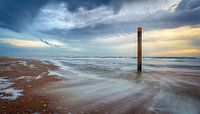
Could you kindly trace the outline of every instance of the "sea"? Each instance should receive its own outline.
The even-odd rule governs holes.
[[[44,58],[33,58],[41,61],[45,64],[53,64],[59,68],[57,70],[49,71],[49,76],[56,76],[61,78],[65,81],[59,84],[64,85],[56,89],[52,89],[51,93],[66,94],[74,97],[68,99],[67,102],[70,102],[70,106],[75,108],[78,103],[80,108],[92,107],[97,110],[102,104],[105,105],[104,110],[106,110],[110,113],[125,113],[135,109],[144,111],[138,111],[140,112],[158,114],[200,114],[200,58],[180,57],[153,57],[155,58],[147,57],[143,58],[142,63],[142,72],[137,72],[137,58],[129,57],[48,57]],[[113,106],[112,109],[106,108],[106,106]],[[84,101],[85,103],[81,103]]]

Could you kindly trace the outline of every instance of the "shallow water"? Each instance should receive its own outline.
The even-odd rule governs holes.
[[[70,110],[77,112],[111,113],[139,113],[170,114],[199,114],[200,112],[199,106],[200,106],[200,58],[143,58],[143,72],[138,74],[136,71],[136,58],[74,58],[60,57],[58,58],[52,57],[47,59],[39,59],[46,63],[51,63],[59,67],[59,69],[55,71],[49,71],[49,75],[56,75],[66,79],[55,86],[58,86],[54,88],[48,93],[57,94],[61,94],[68,97],[62,100],[62,103]]]

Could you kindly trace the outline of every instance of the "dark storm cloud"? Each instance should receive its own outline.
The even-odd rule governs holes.
[[[168,13],[166,14],[164,13],[157,16],[156,15],[152,16],[152,21],[155,21],[159,23],[159,22],[164,24],[163,26],[167,27],[168,26],[174,27],[175,26],[189,25],[193,25],[200,24],[200,12],[199,14],[200,10],[200,0],[182,0],[179,4],[177,8],[176,7],[176,11],[172,13]]]
[[[21,27],[23,27],[28,23],[32,21],[37,14],[40,8],[50,0],[1,0],[0,3],[0,27],[2,27],[14,30],[15,31],[20,31]]]
[[[1,0],[0,3],[0,27],[6,28],[19,32],[23,29],[25,29],[26,25],[31,23],[37,15],[41,8],[46,4],[50,2],[61,2],[66,3],[68,10],[72,12],[76,12],[78,8],[83,7],[89,10],[96,8],[103,5],[112,7],[115,13],[119,11],[121,8],[123,3],[129,2],[142,1],[140,0]],[[141,0],[143,1],[145,0]]]
[[[78,10],[78,8],[83,7],[89,10],[93,9],[102,5],[109,5],[110,4],[112,0],[61,0],[59,1],[65,2],[69,11],[74,12]]]
[[[172,20],[170,21],[175,22],[180,25],[185,25],[183,24],[191,25],[200,24],[200,12],[199,14],[200,10],[200,1],[198,0],[185,0],[181,1],[181,2],[177,8],[176,13],[173,15],[169,16],[169,20]]]
[[[185,11],[179,11],[175,13],[170,15],[165,18],[165,16],[163,16],[161,22],[162,20],[165,21],[170,21],[172,24],[175,23],[178,25],[191,25],[200,24],[200,12],[199,14],[200,10],[200,7],[198,7],[198,8]]]
[[[67,3],[68,10],[73,12],[78,10],[78,8],[83,7],[89,10],[90,10],[103,5],[106,6],[110,6],[116,14],[121,9],[123,4],[126,3],[134,2],[138,2],[149,1],[147,0],[61,0],[59,1],[63,1]]]
[[[55,29],[45,31],[41,31],[41,33],[68,38],[76,38],[80,36],[80,38],[91,37],[98,35],[103,35],[113,33],[128,32],[133,30],[134,26],[140,24],[149,29],[153,27],[160,27],[158,28],[167,27],[171,27],[184,25],[188,24],[189,25],[200,24],[200,0],[182,0],[178,5],[176,11],[172,13],[162,13],[158,15],[150,15],[150,18],[146,19],[140,22],[127,22],[117,23],[117,22],[106,24],[98,23],[93,27],[88,26],[81,28],[75,28],[71,30],[67,30]],[[49,3],[57,3],[61,2],[66,4],[69,11],[75,13],[81,6],[88,10],[91,10],[101,6],[107,6],[113,9],[113,13],[118,13],[121,9],[124,4],[134,2],[144,2],[150,0],[0,0],[0,27],[10,29],[19,32],[22,30],[26,29],[26,25],[31,24],[43,6]],[[145,7],[145,2],[144,5]]]
[[[54,30],[46,31],[42,31],[48,34],[50,34],[55,35],[66,38],[76,38],[80,36],[82,36],[78,39],[81,39],[93,37],[97,35],[100,36],[112,34],[118,34],[126,32],[131,32],[135,31],[134,27],[141,25],[147,30],[151,30],[157,28],[171,28],[186,25],[191,25],[200,24],[200,1],[198,0],[184,0],[179,3],[180,4],[175,4],[170,7],[174,7],[177,5],[175,12],[171,12],[165,13],[167,12],[162,12],[159,14],[154,14],[150,15],[150,17],[140,21],[136,22],[134,20],[125,22],[105,24],[99,23],[94,27],[90,27],[76,28],[72,30],[68,31],[55,29]],[[112,0],[106,2],[102,2],[105,0],[102,0],[99,4],[109,5],[114,8],[115,12],[119,11],[124,3],[134,2],[138,2],[140,1],[134,0],[114,0],[116,1]],[[142,0],[140,2],[144,2],[149,0]],[[74,6],[74,8],[78,8],[78,6]],[[99,2],[94,2],[97,3]]]
[[[200,6],[200,1],[198,0],[182,0],[177,8],[177,11],[188,10],[192,10],[196,8],[199,8]]]

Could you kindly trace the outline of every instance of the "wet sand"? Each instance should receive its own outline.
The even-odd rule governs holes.
[[[10,58],[0,58],[0,64],[1,62],[0,69],[0,78],[4,77],[3,78],[10,81],[8,82],[13,84],[8,88],[13,88],[21,91],[20,94],[21,94],[19,97],[12,99],[6,99],[11,97],[12,98],[12,91],[7,93],[5,92],[0,92],[1,97],[0,98],[6,98],[4,99],[0,99],[0,113],[13,114],[17,113],[21,114],[28,113],[47,113],[60,112],[54,108],[55,102],[54,104],[55,101],[51,99],[45,91],[46,91],[46,86],[53,82],[59,81],[60,79],[56,77],[51,77],[47,76],[48,72],[48,70],[52,70],[57,68],[56,67],[50,64],[44,64],[38,61],[33,60],[29,60]],[[41,91],[43,91],[43,94],[41,94]]]
[[[0,99],[0,113],[44,113],[79,114],[199,114],[200,112],[199,105],[200,107],[200,77],[198,73],[189,72],[185,73],[181,73],[181,71],[173,72],[170,70],[166,74],[166,71],[152,72],[145,72],[138,74],[133,72],[129,74],[124,74],[123,78],[115,77],[109,78],[101,76],[92,75],[87,75],[81,72],[81,75],[70,77],[70,73],[63,71],[73,70],[58,62],[43,61],[27,59],[0,58],[0,78],[4,79],[13,83],[10,87],[18,90],[19,96],[15,99]],[[1,98],[11,95],[10,93],[0,93]],[[66,77],[59,76],[62,72]]]

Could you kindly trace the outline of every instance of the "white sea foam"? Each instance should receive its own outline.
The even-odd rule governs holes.
[[[86,76],[90,76],[91,75],[87,75],[84,73],[80,72],[76,70],[71,67],[67,66],[62,63],[64,61],[58,60],[49,60],[49,62],[58,67],[60,68],[58,70],[50,71],[49,69],[48,73],[49,71],[48,75],[51,76],[55,76],[64,77],[68,79],[70,78],[74,78],[74,80],[77,76],[81,78],[82,77]]]
[[[18,80],[25,80],[29,82],[33,80],[36,80],[41,79],[46,72],[44,72],[42,73],[36,77],[34,76],[21,76],[15,79]]]
[[[57,71],[50,71],[49,69],[48,74],[50,76],[55,76],[64,77],[63,74],[62,74]]]
[[[17,80],[21,80],[22,79],[27,80],[31,80],[35,78],[31,76],[21,76],[15,79]]]
[[[160,90],[162,91],[158,92],[156,96],[154,97],[152,105],[149,109],[153,112],[157,114],[167,113],[174,114],[199,114],[200,112],[199,105],[200,107],[200,102],[191,97],[178,95],[170,92]]]
[[[36,80],[41,79],[46,72],[44,72],[42,73],[35,78]]]
[[[20,62],[20,64],[21,64],[28,67],[28,65],[26,61],[22,60],[18,62]]]
[[[134,79],[136,78],[132,75],[139,75],[134,71],[136,71],[135,62],[133,62],[137,60],[130,58],[68,58],[63,58],[59,59],[51,58],[52,59],[45,60],[59,67],[59,69],[54,71],[49,71],[49,75],[64,77],[72,80],[67,80],[65,83],[69,85],[59,89],[51,90],[52,93],[62,93],[74,95],[65,101],[69,102],[72,106],[77,103],[81,105],[81,101],[92,101],[90,100],[99,101],[103,100],[109,103],[120,101],[120,104],[116,104],[116,105],[111,113],[115,113],[123,111],[127,111],[131,108],[141,103],[144,103],[144,99],[151,103],[146,106],[148,107],[150,112],[157,114],[163,113],[178,114],[196,114],[200,113],[198,107],[200,104],[199,100],[195,100],[192,95],[178,95],[175,89],[184,89],[186,85],[190,85],[191,87],[198,88],[199,86],[199,79],[198,77],[200,73],[198,65],[199,62],[195,63],[193,67],[192,65],[186,66],[191,63],[186,60],[181,60],[184,62],[180,62],[179,59],[165,59],[165,60],[153,58],[151,59],[144,59],[144,71],[139,78]],[[83,104],[85,109],[87,106],[90,110],[91,105],[94,108],[98,107],[99,103],[94,102],[93,103]],[[199,96],[198,92],[196,95]]]
[[[19,97],[23,95],[22,94],[21,92],[24,90],[19,89],[15,89],[11,87],[13,83],[8,79],[5,77],[0,77],[0,99],[15,100]],[[6,95],[4,94],[8,94],[8,96]]]
[[[19,63],[26,67],[33,68],[35,68],[35,65],[33,64],[29,64],[29,66],[26,60],[20,60]]]

